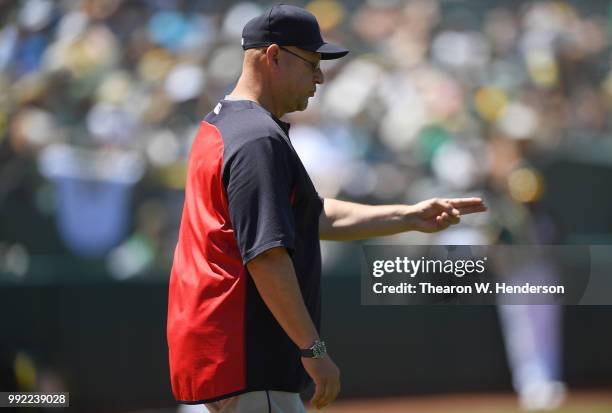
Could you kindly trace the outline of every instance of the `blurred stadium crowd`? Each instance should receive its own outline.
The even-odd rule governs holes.
[[[350,47],[351,53],[341,61],[322,62],[326,80],[305,112],[290,115],[292,139],[321,195],[374,203],[414,202],[433,196],[477,194],[486,196],[491,213],[470,220],[460,233],[466,243],[493,243],[509,228],[514,241],[554,241],[558,235],[545,217],[526,228],[539,230],[526,235],[522,231],[529,210],[543,193],[544,178],[529,159],[575,144],[609,139],[612,102],[612,73],[609,68],[612,9],[609,2],[369,0],[317,0],[299,3],[317,15],[325,37]],[[89,274],[97,267],[119,280],[155,273],[167,276],[178,229],[187,156],[200,119],[229,91],[241,72],[240,34],[244,23],[262,11],[269,3],[165,0],[19,0],[0,2],[0,279],[31,277],[38,268],[51,275],[73,259],[87,259]],[[340,251],[325,244],[323,249],[328,259]],[[428,240],[410,233],[411,242]],[[452,244],[453,232],[444,239]]]

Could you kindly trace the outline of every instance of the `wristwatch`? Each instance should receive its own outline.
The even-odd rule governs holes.
[[[308,358],[322,359],[326,356],[327,352],[326,346],[324,341],[319,340],[315,340],[314,344],[310,348],[304,349],[300,349],[301,357]]]

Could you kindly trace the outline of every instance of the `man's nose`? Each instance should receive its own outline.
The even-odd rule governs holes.
[[[325,79],[324,80],[324,75],[321,69],[319,67],[314,74],[314,80],[316,84],[323,84]]]

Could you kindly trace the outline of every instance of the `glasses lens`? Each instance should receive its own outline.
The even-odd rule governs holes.
[[[290,50],[283,47],[279,48],[295,56],[309,64],[311,68],[314,72],[316,72],[321,69],[320,68],[320,62],[315,63],[295,53]]]

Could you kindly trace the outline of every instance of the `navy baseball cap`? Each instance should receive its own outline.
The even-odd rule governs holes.
[[[296,6],[282,4],[278,4],[273,6],[263,14],[250,20],[245,26],[242,33],[242,46],[244,50],[277,44],[281,46],[294,46],[308,51],[321,53],[321,60],[328,60],[340,58],[348,54],[348,50],[340,46],[324,42],[321,35],[319,25],[314,15],[306,10]]]

